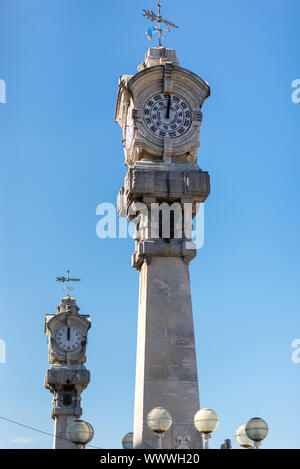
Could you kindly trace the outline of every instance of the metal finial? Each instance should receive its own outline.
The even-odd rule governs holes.
[[[157,21],[157,26],[148,28],[148,30],[146,33],[149,40],[152,40],[152,37],[153,33],[158,33],[159,41],[159,46],[162,46],[162,39],[165,39],[166,37],[165,33],[167,33],[171,31],[170,27],[171,28],[178,29],[179,27],[172,22],[166,19],[162,18],[161,13],[161,3],[159,0],[157,4],[158,10],[158,14],[156,14],[151,10],[147,10],[143,9],[143,15],[152,21]],[[163,23],[169,27],[162,29],[161,27],[161,23]]]
[[[62,289],[65,291],[67,291],[67,296],[70,297],[70,291],[71,291],[75,288],[71,286],[70,286],[69,282],[77,282],[82,280],[78,278],[70,278],[69,274],[70,272],[69,268],[67,271],[67,277],[62,276],[60,277],[56,277],[56,281],[64,283],[65,282],[67,282],[67,286]]]

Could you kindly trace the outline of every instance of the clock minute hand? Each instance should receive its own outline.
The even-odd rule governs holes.
[[[70,339],[70,327],[68,327],[67,338],[68,342]]]
[[[167,109],[166,118],[169,119],[170,115],[171,98],[171,97],[169,94],[168,98],[168,102]]]

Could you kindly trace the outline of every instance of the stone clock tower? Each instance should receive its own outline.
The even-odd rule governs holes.
[[[154,407],[163,407],[171,413],[173,420],[170,430],[163,437],[163,448],[178,448],[180,439],[185,438],[190,448],[201,448],[201,439],[193,424],[194,415],[200,409],[189,270],[189,262],[196,256],[196,247],[192,240],[192,219],[196,214],[200,203],[204,202],[210,192],[210,181],[208,173],[201,170],[197,163],[203,103],[210,93],[208,84],[192,72],[179,66],[176,51],[159,46],[148,50],[144,61],[138,68],[138,72],[135,76],[125,75],[120,77],[115,119],[122,129],[125,163],[128,169],[124,184],[118,196],[118,212],[120,217],[126,217],[136,225],[135,248],[132,258],[132,265],[140,274],[134,425],[134,448],[155,448],[157,443],[146,423],[147,414]]]
[[[80,405],[81,399],[81,393],[87,386],[90,380],[90,374],[84,365],[86,358],[87,333],[91,325],[89,316],[78,313],[79,309],[75,300],[68,295],[62,299],[57,309],[57,314],[47,314],[45,317],[45,334],[48,338],[50,367],[45,377],[45,387],[49,389],[53,395],[53,405],[51,415],[55,422],[54,431],[54,449],[76,449],[76,446],[67,439],[66,434],[67,425],[82,415],[82,409]]]

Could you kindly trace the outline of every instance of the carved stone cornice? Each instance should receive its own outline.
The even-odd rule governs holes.
[[[81,366],[73,366],[51,367],[47,372],[44,383],[46,388],[53,394],[51,417],[54,418],[63,415],[68,416],[80,417],[82,413],[82,409],[80,405],[81,399],[81,392],[86,388],[90,381],[90,373],[84,366],[80,367]]]
[[[132,256],[132,266],[138,270],[140,270],[143,263],[145,260],[149,265],[153,257],[178,257],[183,258],[184,262],[189,263],[196,255],[196,248],[194,244],[190,242],[187,245],[187,240],[179,240],[171,239],[168,241],[161,239],[150,239],[146,240],[141,240],[136,243],[136,249]],[[189,246],[188,248],[185,246]]]
[[[177,200],[186,201],[192,200],[194,204],[204,202],[210,193],[210,178],[208,173],[200,169],[195,167],[189,170],[175,171],[169,168],[157,170],[149,168],[145,169],[133,167],[129,169],[125,178],[124,184],[119,193],[117,203],[118,215],[122,217],[127,217],[130,221],[134,218],[129,212],[129,208],[134,201],[141,201],[145,197],[151,197],[155,199],[155,202],[166,202],[171,203]],[[194,211],[193,216],[197,213]]]

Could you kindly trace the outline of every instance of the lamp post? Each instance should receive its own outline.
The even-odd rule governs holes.
[[[156,407],[149,412],[147,416],[147,424],[151,431],[152,430],[154,434],[157,439],[157,449],[162,449],[162,444],[161,440],[162,434],[170,428],[172,424],[172,418],[169,412],[165,409],[161,407]]]
[[[202,433],[202,437],[205,442],[205,449],[209,449],[209,440],[211,437],[211,433],[216,430],[219,424],[219,420],[217,414],[211,409],[206,408],[202,408],[195,414],[194,419],[194,425],[197,430]]]
[[[122,445],[123,449],[133,449],[133,432],[129,432],[123,437],[122,441]]]
[[[67,438],[73,443],[77,445],[77,449],[85,449],[85,445],[91,441],[94,435],[94,430],[92,426],[88,423],[80,419],[76,419],[71,423],[67,426],[66,433]]]
[[[253,448],[254,444],[254,441],[249,438],[246,433],[245,429],[246,425],[244,424],[237,429],[235,433],[235,438],[238,444],[244,449]]]
[[[261,445],[261,441],[266,438],[266,437],[268,433],[268,426],[266,422],[262,419],[257,417],[253,418],[248,421],[245,427],[245,432],[247,436],[247,437],[254,441],[255,449],[259,449]]]

